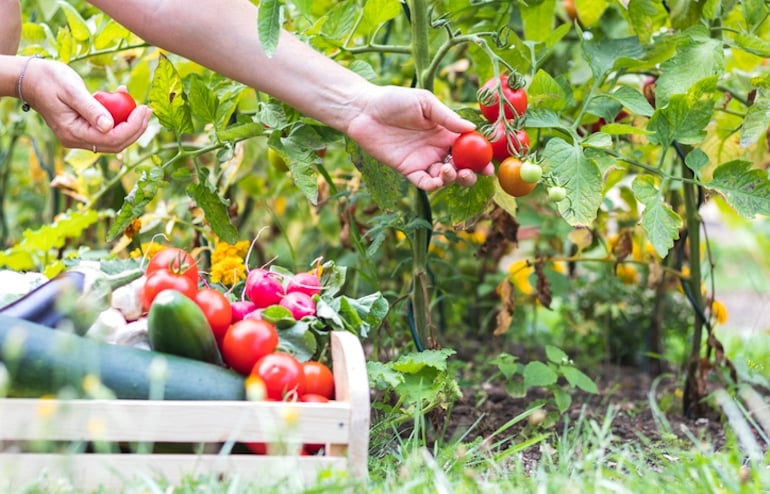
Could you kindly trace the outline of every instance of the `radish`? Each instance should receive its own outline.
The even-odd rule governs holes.
[[[301,292],[306,294],[312,297],[312,296],[320,293],[321,289],[321,283],[319,277],[310,272],[301,272],[293,275],[289,280],[286,287],[286,293]]]
[[[316,306],[312,297],[306,293],[302,292],[289,292],[280,300],[279,305],[287,309],[291,312],[294,319],[298,321],[304,317],[315,315],[316,311]]]
[[[247,315],[251,313],[257,309],[256,304],[248,300],[244,300],[242,301],[235,301],[231,303],[232,315],[231,324],[246,318]]]
[[[264,269],[258,268],[250,271],[247,277],[245,285],[245,293],[247,298],[256,305],[257,308],[264,308],[279,303],[285,293],[283,285],[277,274]]]

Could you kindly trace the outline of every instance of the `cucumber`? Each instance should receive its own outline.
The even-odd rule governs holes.
[[[196,302],[176,290],[169,289],[159,292],[152,301],[147,318],[149,343],[153,350],[186,357],[218,365],[224,365],[214,334],[203,312]]]
[[[66,386],[82,393],[83,377],[94,374],[119,399],[147,399],[161,391],[162,398],[168,400],[245,400],[244,376],[219,366],[184,357],[105,343],[67,332],[57,331],[32,322],[0,315],[0,363],[6,368],[9,380],[7,389],[10,397],[37,397],[57,393]],[[164,361],[166,365],[164,380],[154,379],[150,376],[158,361]]]

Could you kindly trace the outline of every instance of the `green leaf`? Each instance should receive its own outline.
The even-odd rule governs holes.
[[[752,168],[751,162],[736,160],[722,164],[714,170],[712,180],[706,184],[709,188],[720,192],[731,206],[742,216],[746,218],[754,218],[757,214],[770,215],[770,181],[767,170]]]
[[[263,135],[264,131],[264,128],[262,124],[255,122],[245,122],[247,123],[235,124],[216,132],[217,138],[221,141],[232,141],[241,140]]]
[[[569,393],[561,389],[557,388],[553,390],[554,398],[555,403],[560,413],[565,413],[569,408],[572,402],[572,398]]]
[[[186,100],[182,80],[172,63],[165,55],[161,55],[152,80],[149,96],[149,103],[153,113],[164,127],[180,134],[192,132],[193,128],[190,107]]]
[[[526,388],[537,387],[547,387],[556,383],[559,375],[549,366],[539,361],[533,361],[526,364],[523,370],[524,384]]]
[[[548,360],[553,363],[557,364],[561,364],[565,363],[569,361],[569,357],[564,351],[557,347],[550,345],[546,345],[545,349]]]
[[[578,369],[572,366],[563,366],[560,370],[562,374],[572,388],[576,387],[584,391],[595,394],[599,392],[596,383],[584,373]]]
[[[524,27],[524,38],[530,41],[545,41],[554,32],[554,20],[555,0],[545,0],[540,2],[521,2],[519,5],[521,16]]]
[[[497,366],[500,372],[506,380],[510,379],[514,374],[518,373],[521,366],[518,362],[518,357],[515,356],[508,353],[501,353],[494,358],[491,362],[492,364]]]
[[[297,321],[293,324],[287,327],[278,328],[279,339],[278,350],[287,352],[293,354],[296,358],[302,362],[309,360],[314,356],[317,350],[317,340],[309,328],[309,323],[304,321]]]
[[[389,365],[380,361],[369,360],[367,363],[367,373],[371,387],[382,390],[389,389],[394,389],[405,381],[402,373],[396,371]]]
[[[608,0],[575,0],[575,6],[582,24],[587,27],[595,24],[600,18],[609,5]]]
[[[392,168],[386,166],[363,151],[358,144],[346,138],[346,148],[356,168],[361,172],[363,181],[367,186],[374,202],[384,211],[390,211],[396,209],[398,202],[405,192],[406,179]]]
[[[527,89],[528,101],[531,109],[538,108],[552,110],[556,112],[562,110],[566,107],[567,101],[565,93],[563,89],[553,77],[545,71],[540,68],[533,78]]]
[[[448,210],[450,222],[454,224],[460,223],[476,216],[483,212],[487,207],[491,198],[494,194],[494,177],[479,176],[476,183],[473,187],[466,187],[455,184],[443,188],[436,193],[434,200],[437,204],[444,204]]]
[[[586,147],[601,148],[608,148],[612,147],[613,143],[611,136],[608,133],[604,132],[604,125],[601,132],[595,132],[591,134],[585,139],[580,144]]]
[[[721,41],[711,38],[706,26],[700,26],[688,30],[685,34],[678,38],[675,55],[660,65],[660,75],[656,81],[656,101],[659,108],[667,105],[673,95],[688,93],[700,80],[718,78],[724,71],[725,67],[724,50]]]
[[[636,177],[632,186],[633,191],[639,201],[643,203],[645,207],[642,214],[641,225],[646,232],[650,242],[660,256],[664,257],[673,246],[674,240],[679,238],[679,232],[683,223],[682,219],[669,205],[662,202],[659,192],[655,186],[653,177],[644,175]]]
[[[132,189],[125,197],[123,204],[118,212],[114,221],[111,226],[107,236],[109,241],[115,240],[129,225],[133,220],[139,218],[144,214],[146,206],[154,199],[159,188],[168,184],[164,180],[164,173],[162,168],[158,167],[153,167],[148,170],[142,171],[139,178]]]
[[[526,128],[544,128],[548,129],[553,128],[559,128],[566,129],[569,127],[560,121],[559,114],[549,109],[544,109],[534,108],[528,110],[526,114]]]
[[[734,48],[738,48],[754,55],[767,58],[770,57],[770,41],[765,40],[754,34],[742,32],[735,34],[733,46]]]
[[[581,147],[570,144],[560,138],[555,138],[548,141],[543,153],[543,159],[547,166],[547,170],[553,173],[561,185],[567,189],[567,200],[559,202],[559,209],[561,214],[568,223],[573,226],[581,225],[586,226],[591,225],[595,218],[602,199],[602,177],[599,168],[595,162],[586,158]]]
[[[655,110],[649,103],[644,95],[636,89],[626,86],[622,86],[608,96],[614,99],[633,114],[644,116],[651,116]]]
[[[628,3],[628,15],[631,25],[643,44],[651,43],[653,35],[666,25],[668,18],[668,14],[663,3],[659,0],[630,0]]]
[[[357,31],[359,34],[368,35],[374,32],[383,24],[399,16],[402,12],[402,5],[400,0],[367,0],[364,6],[362,18]]]
[[[741,3],[743,14],[747,24],[752,27],[758,24],[766,19],[767,13],[766,2],[763,0],[743,0]]]
[[[276,50],[278,45],[281,30],[280,21],[280,0],[261,0],[259,4],[258,17],[258,30],[260,43],[265,54],[268,58],[272,57]]]
[[[216,95],[196,74],[190,77],[189,92],[189,102],[192,114],[205,124],[214,123],[216,118],[218,103],[218,99]]]
[[[652,142],[668,148],[675,140],[683,144],[699,144],[706,135],[705,128],[711,120],[714,104],[713,100],[705,100],[688,95],[675,95],[670,98],[667,106],[656,110],[649,122],[648,129],[655,133],[648,137]]]
[[[610,39],[590,39],[582,41],[583,56],[590,66],[593,75],[596,80],[601,80],[612,71],[618,61],[627,58],[635,59],[643,57],[644,53],[643,49],[637,37],[626,37],[628,38]]]
[[[701,170],[708,165],[709,161],[708,155],[701,150],[697,148],[695,148],[686,155],[685,159],[685,163],[688,168],[693,171],[696,176],[700,176]]]
[[[761,138],[767,135],[768,128],[770,125],[770,97],[764,96],[756,99],[753,104],[749,107],[741,127],[740,140],[741,147],[747,147],[753,145]]]
[[[189,185],[186,190],[189,195],[203,211],[207,222],[217,236],[226,243],[235,244],[238,240],[238,231],[230,220],[228,209],[228,205],[217,192],[214,186],[206,176],[199,176],[199,183]]]
[[[76,47],[70,30],[66,28],[62,28],[57,31],[56,45],[59,58],[62,63],[69,63],[76,52]]]
[[[438,350],[427,350],[420,352],[413,352],[402,354],[396,361],[392,363],[392,368],[399,372],[407,374],[414,374],[419,372],[426,368],[431,368],[442,372],[447,370],[447,360],[456,353],[455,350],[448,348]]]
[[[88,25],[78,11],[70,2],[61,1],[57,4],[62,10],[67,21],[67,24],[74,39],[80,42],[85,42],[89,40],[91,36],[91,33]]]
[[[639,128],[632,125],[620,123],[614,123],[614,122],[601,126],[601,132],[610,135],[627,135],[631,134],[638,135],[647,135],[654,133],[646,129]]]

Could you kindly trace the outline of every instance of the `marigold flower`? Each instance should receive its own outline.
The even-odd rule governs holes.
[[[716,321],[720,324],[724,324],[728,319],[728,313],[727,308],[724,303],[718,300],[713,300],[711,304],[711,311]]]
[[[246,278],[246,267],[243,259],[239,257],[231,256],[224,258],[217,262],[212,264],[210,272],[210,281],[213,283],[221,283],[227,286],[232,286]]]

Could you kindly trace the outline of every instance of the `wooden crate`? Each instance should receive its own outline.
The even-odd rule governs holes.
[[[0,399],[0,445],[7,445],[0,453],[0,491],[12,492],[41,479],[65,479],[80,488],[119,487],[143,477],[176,483],[185,475],[216,475],[226,478],[236,476],[244,482],[297,477],[298,472],[307,480],[313,480],[321,470],[343,470],[360,479],[367,477],[370,412],[370,401],[365,359],[359,339],[355,335],[344,332],[332,332],[330,337],[337,399],[328,403],[301,403],[225,401],[72,400],[34,399]],[[278,442],[326,444],[324,456],[229,454],[229,448],[237,442]],[[96,446],[74,453],[38,453],[19,451],[13,444],[37,440],[82,442]],[[201,453],[141,453],[141,445],[163,443],[207,444]],[[102,452],[100,445],[133,444],[132,452]]]

